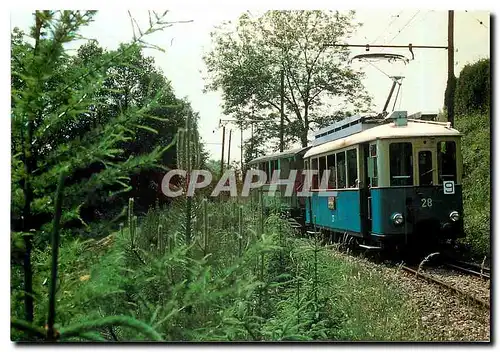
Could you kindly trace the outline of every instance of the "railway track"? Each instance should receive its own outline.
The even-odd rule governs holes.
[[[433,283],[450,290],[461,295],[475,303],[487,308],[490,308],[490,302],[483,299],[469,292],[464,291],[455,285],[452,285],[442,280],[435,277],[422,272],[418,267],[411,267],[403,265],[399,268],[413,274],[418,278]],[[468,274],[470,270],[467,270]]]
[[[463,262],[459,261],[454,261],[456,262],[445,262],[444,265],[451,268],[461,272],[480,277],[484,279],[490,279],[490,269],[485,267],[482,267],[476,264],[472,263]],[[474,268],[476,268],[479,267],[479,272],[478,270],[474,270]]]
[[[440,253],[435,253],[428,256],[418,265],[399,265],[399,268],[416,276],[415,277],[440,286],[449,290],[465,298],[478,305],[490,309],[490,304],[489,293],[487,299],[471,292],[468,292],[455,283],[450,283],[443,280],[443,276],[439,278],[434,275],[431,275],[425,272],[422,268],[423,264],[427,263],[431,256],[437,256],[441,257]],[[462,273],[468,276],[479,277],[481,278],[483,282],[489,281],[491,276],[491,270],[483,264],[481,265],[473,263],[469,263],[445,256],[440,261],[441,268],[446,267],[453,271]],[[299,223],[291,224],[295,231],[301,232]],[[308,238],[320,232],[312,231],[306,231]],[[352,255],[356,256],[356,250],[351,251],[347,250],[348,255]],[[392,261],[392,265],[398,265]]]

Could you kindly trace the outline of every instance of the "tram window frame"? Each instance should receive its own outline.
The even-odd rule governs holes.
[[[313,174],[312,179],[312,189],[318,189],[318,174]],[[318,159],[319,158],[312,158],[311,161],[311,170],[318,170],[318,164],[319,166]]]
[[[274,170],[273,172],[277,170],[279,170],[278,177],[279,179],[281,176],[281,160],[277,159],[275,161],[275,165]]]
[[[354,148],[346,150],[346,188],[359,188],[358,177],[358,152],[357,148]],[[353,175],[350,174],[353,173]],[[354,179],[353,177],[354,174]]]
[[[265,161],[264,164],[264,172],[265,172],[267,176],[267,180],[266,183],[270,183],[271,177],[272,175],[270,173],[270,165],[269,161]]]
[[[456,141],[450,140],[442,140],[437,143],[436,155],[437,159],[438,180],[438,184],[442,185],[444,180],[457,182],[458,167],[457,164],[457,145]],[[453,165],[453,175],[449,174],[449,173],[443,174],[444,170],[443,165],[443,155],[448,152],[443,153],[442,151],[443,147],[443,143],[446,150],[448,150],[448,145],[452,145],[451,158],[450,165]],[[446,179],[443,178],[446,177]]]
[[[292,159],[291,157],[287,158],[284,158],[280,159],[280,177],[281,179],[285,179],[288,178],[291,169]]]
[[[324,172],[327,168],[327,161],[326,156],[322,156],[318,157],[318,182],[319,180],[318,188],[321,187],[321,184],[323,177]]]
[[[419,186],[433,186],[433,172],[434,170],[432,157],[433,157],[431,150],[422,150],[418,152],[418,177],[419,175],[418,182]],[[424,163],[421,161],[424,160]]]
[[[389,144],[389,169],[390,185],[391,187],[406,186],[414,186],[414,173],[413,146],[411,142],[394,142]],[[395,153],[407,152],[403,155],[409,156],[407,157],[405,162],[402,157],[397,163],[397,159]],[[401,174],[403,167],[403,161],[406,164],[404,168],[410,172],[410,175],[405,175]],[[409,151],[405,150],[401,151],[401,148],[406,148],[407,150],[409,146]],[[395,174],[397,171],[397,175]]]
[[[377,155],[377,145],[375,144],[370,144],[369,147],[368,164],[368,168],[369,186],[372,187],[378,187],[378,176]]]
[[[272,175],[275,169],[275,165],[274,160],[271,160],[269,163],[269,177],[272,178]]]
[[[334,153],[326,156],[327,158],[327,169],[330,170],[330,173],[328,181],[328,189],[336,189],[337,187],[336,166],[336,154]],[[332,161],[333,159],[333,163],[331,163]]]
[[[344,151],[336,153],[337,179],[337,188],[339,189],[343,189],[348,187],[346,187],[347,179],[347,168],[346,151]],[[339,155],[340,155],[343,154],[343,157],[339,159]],[[343,172],[341,172],[342,170],[342,164],[343,166]],[[343,174],[343,178],[339,176]]]

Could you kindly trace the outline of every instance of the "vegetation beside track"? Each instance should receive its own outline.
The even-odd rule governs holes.
[[[470,65],[466,65],[461,72],[457,80],[457,88],[455,102],[457,116],[456,121],[456,128],[463,134],[462,145],[462,152],[464,169],[463,188],[464,222],[466,237],[462,242],[469,248],[477,260],[482,260],[484,256],[491,257],[490,247],[491,239],[491,156],[490,151],[491,147],[490,92],[490,59],[484,59]]]
[[[165,341],[255,341],[306,340],[362,341],[367,340],[426,340],[419,326],[417,312],[394,281],[388,281],[380,273],[364,271],[358,264],[333,255],[333,249],[322,246],[314,240],[290,235],[293,231],[286,222],[272,214],[265,219],[257,208],[249,209],[250,205],[196,201],[193,207],[193,229],[190,244],[186,243],[184,223],[186,207],[181,200],[166,209],[151,209],[145,217],[139,219],[136,227],[133,215],[130,225],[98,241],[63,241],[60,253],[56,314],[56,327],[64,338],[64,331],[87,328],[94,332],[93,338],[114,341],[133,341],[151,339],[151,331]],[[46,281],[51,271],[50,250],[34,253],[35,327],[44,327],[48,300]],[[34,335],[13,329],[13,340],[32,340]],[[22,315],[22,300],[12,299],[12,311]],[[120,317],[135,323],[125,324],[121,320],[110,324],[109,317]],[[69,340],[90,338],[86,335],[73,334]],[[14,286],[20,282],[20,276],[14,275]],[[146,326],[138,329],[139,322]],[[20,292],[16,288],[13,297]]]

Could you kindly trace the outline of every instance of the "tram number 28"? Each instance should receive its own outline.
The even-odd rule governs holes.
[[[421,201],[421,207],[424,208],[431,208],[433,204],[432,199],[433,198],[422,198]]]

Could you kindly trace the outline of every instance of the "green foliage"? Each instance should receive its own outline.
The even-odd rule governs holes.
[[[458,115],[465,115],[477,112],[489,113],[490,109],[490,99],[491,95],[490,80],[490,59],[483,59],[471,64],[466,65],[461,71],[456,83],[455,102],[455,113]]]
[[[473,253],[481,257],[486,256],[490,256],[491,228],[491,157],[490,153],[491,143],[490,118],[489,113],[475,113],[456,117],[456,128],[464,134],[462,141],[462,152],[464,172],[463,185],[464,219],[464,225],[466,234],[465,243],[471,246]]]
[[[153,60],[142,56],[142,49],[152,47],[145,40],[145,36],[172,25],[164,20],[167,12],[160,14],[150,12],[149,27],[143,31],[129,44],[122,44],[116,51],[108,52],[91,42],[81,47],[76,56],[70,56],[64,46],[79,37],[78,30],[92,21],[95,11],[36,11],[30,40],[25,40],[24,33],[14,29],[11,44],[12,99],[11,108],[12,140],[12,198],[11,213],[13,228],[12,243],[16,253],[13,264],[18,265],[22,255],[24,278],[13,278],[11,289],[15,297],[24,296],[24,314],[26,322],[19,323],[25,327],[33,323],[41,326],[47,316],[44,290],[47,280],[39,282],[41,273],[46,274],[48,233],[58,233],[61,226],[62,244],[66,243],[65,238],[75,234],[69,231],[83,225],[89,233],[92,227],[84,220],[84,211],[98,206],[112,208],[115,221],[125,215],[122,207],[127,198],[121,196],[139,183],[131,177],[148,169],[165,170],[165,164],[175,165],[175,151],[168,159],[164,158],[174,141],[174,133],[166,133],[184,123],[183,117],[194,115],[188,103],[175,98],[169,83],[153,65]],[[60,281],[66,273],[57,276],[58,246],[57,241],[53,245],[50,303],[47,339],[53,339],[54,298],[64,284]],[[51,199],[61,173],[68,175],[64,182],[65,197],[58,201]],[[131,321],[120,320],[116,321],[135,328],[140,326]],[[129,221],[130,228],[136,228],[137,218],[134,214]],[[97,225],[101,230],[110,224],[101,220]],[[17,305],[13,310],[18,317],[21,310]],[[93,332],[82,333],[90,338]],[[64,266],[65,262],[62,258],[59,265]],[[64,313],[58,319],[65,320]],[[20,273],[13,270],[13,276]]]
[[[464,134],[462,141],[463,176],[464,224],[466,235],[464,242],[469,245],[474,255],[479,257],[490,256],[491,212],[491,165],[490,96],[491,92],[490,83],[490,59],[482,59],[472,64],[466,65],[462,70],[458,79],[455,98],[456,128]]]
[[[369,101],[361,82],[362,73],[353,71],[348,64],[349,50],[344,48],[328,46],[324,44],[343,41],[353,33],[357,25],[353,23],[354,12],[342,13],[331,11],[269,11],[257,18],[246,13],[240,16],[236,24],[224,23],[212,33],[214,49],[204,57],[208,73],[207,89],[222,91],[224,102],[224,110],[226,114],[234,114],[235,118],[245,125],[250,119],[263,121],[256,125],[255,135],[259,137],[252,143],[256,147],[268,141],[275,141],[279,137],[281,71],[284,75],[285,125],[285,141],[289,143],[299,141],[306,147],[308,133],[311,129],[324,126],[337,118],[334,108],[326,102],[326,98],[334,98],[337,107],[342,104],[354,110],[362,109]]]
[[[13,225],[16,230],[22,230],[22,211],[27,196],[30,204],[30,228],[43,231],[46,240],[50,231],[50,214],[54,211],[48,194],[53,194],[59,170],[66,168],[70,176],[68,180],[68,195],[64,203],[63,227],[85,227],[86,232],[103,231],[104,220],[116,222],[121,217],[128,198],[139,194],[137,208],[144,211],[159,197],[161,181],[165,169],[175,167],[176,161],[174,148],[170,148],[178,127],[184,126],[185,116],[192,115],[197,119],[188,102],[175,97],[170,83],[154,65],[153,59],[143,56],[142,49],[147,46],[144,35],[164,28],[167,24],[159,14],[157,21],[152,13],[151,27],[129,44],[123,44],[115,51],[103,50],[94,40],[82,45],[75,56],[68,55],[62,45],[75,36],[79,28],[91,20],[93,13],[51,12],[49,16],[37,11],[41,34],[34,38],[35,46],[24,40],[23,32],[14,29],[12,40],[12,203]],[[26,186],[27,175],[34,178]],[[93,221],[100,221],[95,227]]]
[[[247,204],[235,207],[231,202],[217,204],[204,199],[200,207],[194,206],[195,218],[205,217],[211,235],[205,236],[206,229],[193,230],[193,240],[188,246],[184,235],[185,200],[179,199],[167,209],[155,207],[139,220],[140,227],[124,229],[98,241],[67,241],[61,246],[60,261],[61,282],[57,296],[57,328],[62,340],[82,341],[103,339],[109,341],[140,341],[160,339],[170,341],[275,341],[320,340],[386,340],[417,339],[422,337],[412,309],[395,284],[376,274],[364,275],[359,266],[335,255],[316,241],[287,236],[292,232],[287,222],[272,214],[263,220],[251,215],[260,210]],[[37,264],[37,284],[50,270],[50,253],[46,251],[35,257],[45,259]],[[158,250],[158,243],[170,244],[164,252]],[[135,246],[130,241],[130,230],[136,234]],[[35,307],[47,307],[43,298]],[[36,321],[34,326],[42,326],[44,321]]]
[[[11,338],[16,341],[61,340],[68,341],[247,341],[413,339],[419,332],[404,296],[380,277],[351,280],[356,265],[335,257],[317,241],[289,237],[293,229],[272,210],[269,216],[264,215],[262,194],[258,205],[232,201],[222,202],[183,197],[173,200],[168,207],[142,199],[129,198],[141,190],[142,177],[150,181],[144,171],[175,164],[188,169],[204,165],[204,155],[197,130],[197,116],[186,102],[176,99],[168,82],[141,53],[141,48],[149,47],[142,37],[168,25],[160,14],[150,13],[150,28],[141,31],[134,23],[134,41],[110,53],[91,42],[83,46],[75,57],[69,57],[63,46],[77,37],[78,29],[91,21],[94,12],[64,11],[37,11],[32,35],[35,45],[23,40],[22,33],[15,31],[12,40],[12,215],[15,224],[11,242],[14,249],[11,286]],[[316,68],[332,63],[323,48],[310,66],[307,58],[328,33],[341,36],[350,32],[349,16],[319,12],[269,12],[265,17],[277,26],[274,36],[259,28],[261,37],[251,45],[262,44],[265,33],[272,45],[261,52],[269,59],[276,49],[284,50],[288,79],[300,82],[302,73],[310,74],[311,92],[322,93],[321,84],[333,84],[330,77],[314,76]],[[112,232],[104,221],[96,222],[92,239],[84,241],[74,234],[75,223],[84,222],[82,210],[100,204],[121,207],[127,203],[115,218],[124,220],[118,231]],[[303,108],[294,111],[299,122],[313,116],[313,98],[302,97]],[[299,30],[287,37],[288,20],[314,39],[309,52]],[[64,197],[53,197],[60,174],[66,174]],[[337,80],[349,74],[354,85],[359,77],[338,64]],[[266,103],[250,100],[260,110],[271,109]],[[288,82],[289,93],[301,94],[300,88]],[[184,126],[177,135],[177,150],[170,150],[179,126]],[[47,247],[48,235],[53,230],[53,248]],[[258,24],[244,16],[240,20],[251,26]],[[145,215],[139,204],[143,202],[150,208]],[[333,53],[344,59],[347,53],[340,50]],[[298,65],[305,52],[305,68]],[[254,45],[250,55],[261,55]],[[292,109],[294,97],[290,95],[287,103]],[[339,89],[349,91],[354,87],[341,85]],[[276,62],[263,71],[276,70]],[[280,46],[281,39],[291,47]]]

